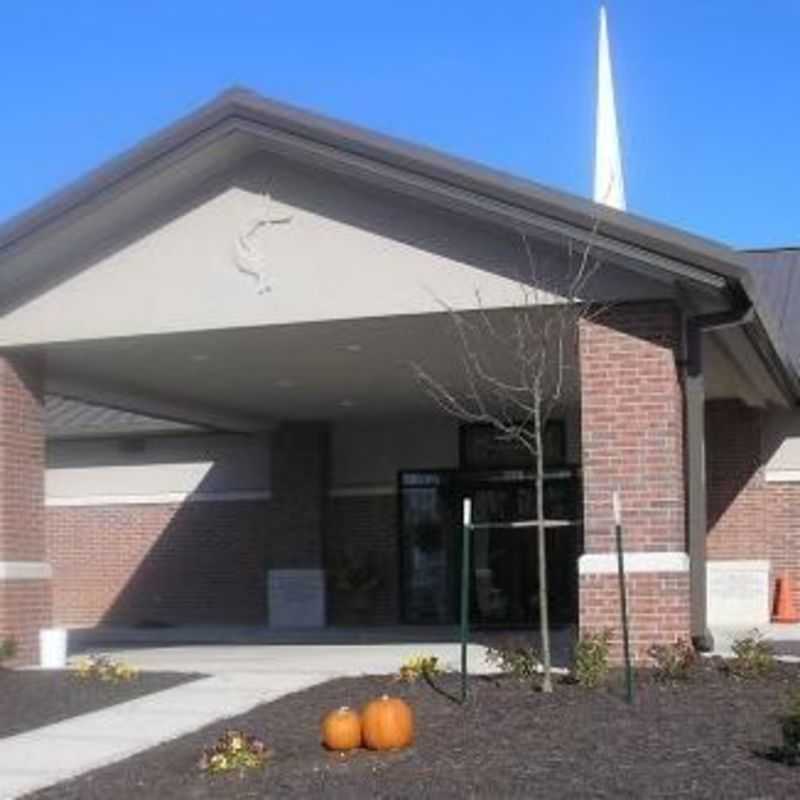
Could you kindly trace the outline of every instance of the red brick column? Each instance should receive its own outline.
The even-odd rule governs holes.
[[[582,456],[584,491],[584,554],[580,560],[580,624],[583,632],[612,628],[615,654],[619,658],[621,635],[611,493],[618,489],[621,493],[633,652],[640,660],[652,642],[672,642],[678,637],[690,638],[689,560],[686,554],[682,392],[676,360],[680,356],[681,321],[677,308],[667,302],[627,304],[615,308],[591,322],[582,322],[579,335],[582,417]]]
[[[42,366],[36,359],[18,356],[0,356],[0,637],[13,636],[19,649],[16,663],[32,663],[38,659],[38,631],[51,623],[51,593],[50,568],[46,561],[46,546],[44,523],[44,436],[42,412]]]

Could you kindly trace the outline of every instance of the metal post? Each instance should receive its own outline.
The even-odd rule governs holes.
[[[619,492],[615,491],[612,496],[617,554],[621,615],[623,638],[623,650],[625,665],[627,702],[632,704],[634,697],[633,677],[630,650],[627,604],[622,534],[621,507]]]
[[[467,698],[467,681],[468,675],[467,654],[469,634],[469,615],[470,607],[469,598],[471,535],[471,498],[464,498],[463,502],[462,531],[462,563],[460,613],[461,669],[461,702],[465,702]]]

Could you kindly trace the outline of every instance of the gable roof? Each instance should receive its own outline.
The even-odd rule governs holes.
[[[760,308],[769,309],[780,336],[786,344],[789,355],[796,370],[800,372],[800,302],[800,247],[742,251],[742,254],[751,271],[757,286],[757,295]]]
[[[754,346],[766,360],[785,392],[800,401],[800,382],[795,362],[788,351],[770,307],[758,302],[760,286],[742,255],[723,245],[523,179],[423,147],[266,99],[248,89],[234,88],[25,212],[0,226],[0,265],[31,238],[82,213],[137,179],[144,171],[181,158],[193,150],[237,133],[253,136],[281,153],[317,163],[456,210],[541,235],[592,244],[593,248],[635,268],[660,271],[682,284],[721,295],[732,305],[755,305],[757,313],[750,325]]]

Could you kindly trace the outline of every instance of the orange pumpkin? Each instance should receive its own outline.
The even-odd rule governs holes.
[[[403,748],[411,744],[414,737],[414,718],[412,710],[408,704],[399,698],[394,698],[385,695],[368,703],[362,711],[362,733],[365,746],[370,749],[377,750],[387,750]]]
[[[362,742],[362,731],[361,720],[358,713],[345,705],[338,709],[331,711],[323,718],[321,725],[321,735],[324,746],[331,750],[344,751],[360,747]]]

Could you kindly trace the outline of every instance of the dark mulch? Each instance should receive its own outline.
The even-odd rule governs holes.
[[[95,681],[81,681],[68,671],[0,670],[0,738],[13,735],[149,694],[195,679],[200,676],[178,673],[141,673],[135,680],[114,684]]]
[[[572,685],[560,685],[550,697],[521,688],[509,679],[472,679],[472,700],[463,708],[422,683],[412,686],[390,684],[386,677],[342,679],[300,692],[140,755],[37,794],[36,798],[160,798],[259,798],[263,797],[390,798],[510,798],[795,798],[800,796],[800,771],[755,755],[779,741],[776,717],[800,674],[795,666],[781,665],[769,680],[745,682],[721,674],[710,666],[701,667],[688,685],[660,686],[641,675],[634,707],[624,704],[621,689],[591,691]],[[386,691],[406,697],[416,710],[418,737],[412,749],[388,754],[361,752],[346,756],[324,752],[318,742],[318,722],[322,711],[345,704],[356,706]],[[264,738],[275,754],[263,770],[242,774],[208,776],[195,767],[200,750],[228,726],[239,727]],[[456,692],[457,676],[445,676],[439,683],[445,691]]]
[[[780,655],[800,656],[800,641],[795,640],[772,641],[773,650],[775,654]]]

